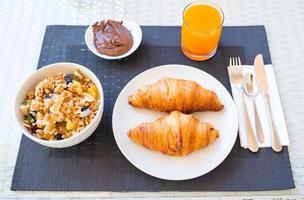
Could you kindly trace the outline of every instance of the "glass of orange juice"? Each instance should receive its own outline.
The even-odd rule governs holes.
[[[224,15],[222,10],[217,5],[204,1],[198,1],[189,4],[185,8],[183,12],[183,22],[181,30],[181,48],[183,53],[189,58],[193,60],[201,61],[206,60],[212,57],[216,52],[221,33],[224,20]]]

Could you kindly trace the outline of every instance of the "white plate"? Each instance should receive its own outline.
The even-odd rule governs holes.
[[[126,158],[135,166],[144,172],[158,178],[170,180],[182,180],[194,178],[206,174],[218,166],[229,154],[235,142],[237,136],[238,124],[237,115],[234,103],[229,93],[226,89],[217,79],[205,72],[195,68],[183,65],[174,65],[161,66],[150,69],[138,75],[129,82],[123,89],[119,95],[114,106],[112,122],[114,136],[118,146]],[[170,77],[195,81],[204,87],[215,91],[224,105],[224,109],[219,112],[199,112],[192,114],[202,121],[209,122],[215,126],[219,131],[220,137],[207,147],[192,153],[184,157],[177,157],[165,155],[159,152],[153,151],[136,144],[127,136],[127,131],[132,128],[143,122],[148,122],[153,121],[160,117],[169,114],[150,110],[135,108],[128,104],[127,96],[137,91],[140,86],[147,84],[151,84],[164,77]]]
[[[92,25],[90,25],[87,29],[85,33],[85,40],[87,47],[97,56],[106,59],[112,60],[117,59],[121,59],[128,56],[134,52],[139,46],[141,42],[142,38],[142,33],[141,29],[139,25],[132,21],[124,20],[122,20],[123,22],[122,26],[123,25],[124,26],[129,30],[133,37],[133,44],[130,50],[127,52],[119,56],[109,56],[99,53],[96,49],[94,43],[94,36],[92,28]]]

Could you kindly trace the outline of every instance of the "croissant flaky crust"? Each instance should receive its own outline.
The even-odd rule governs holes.
[[[191,115],[187,115],[177,111],[175,111],[170,113],[170,115],[166,117],[162,117],[153,122],[147,123],[142,123],[136,127],[128,131],[128,136],[136,143],[145,147],[149,149],[158,151],[168,155],[179,156],[184,156],[190,153],[206,146],[214,141],[219,135],[218,131],[212,125],[208,123],[202,123],[196,118]]]
[[[193,81],[169,78],[164,78],[153,84],[144,86],[139,89],[136,93],[129,96],[128,101],[132,106],[140,108],[147,108],[164,112],[179,111],[185,113],[190,113],[198,111],[220,111],[224,107],[215,92],[204,88],[200,86],[200,85]]]

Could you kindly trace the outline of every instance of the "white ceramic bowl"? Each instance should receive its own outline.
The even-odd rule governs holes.
[[[102,116],[104,104],[103,89],[100,82],[96,76],[87,68],[78,64],[61,62],[63,63],[56,63],[45,66],[40,69],[36,71],[30,76],[26,80],[22,85],[17,94],[15,101],[15,114],[17,122],[22,129],[25,136],[34,141],[44,146],[55,148],[63,148],[72,146],[77,144],[83,141],[89,137],[95,130],[100,122]],[[77,69],[84,75],[92,80],[95,84],[98,90],[100,99],[100,104],[96,115],[90,124],[82,130],[76,134],[66,139],[55,141],[42,140],[32,135],[28,129],[23,125],[23,121],[24,117],[20,111],[19,107],[25,99],[28,92],[34,88],[37,83],[45,78],[55,75],[59,72],[66,73],[72,72]]]
[[[109,56],[102,54],[97,51],[95,46],[94,43],[94,36],[92,28],[93,23],[88,27],[85,33],[85,41],[88,48],[97,56],[105,59],[112,60],[117,59],[121,59],[130,55],[138,48],[141,42],[142,38],[142,31],[139,25],[132,21],[125,20],[121,20],[123,21],[123,26],[124,26],[129,30],[133,37],[133,44],[130,50],[127,52],[119,56]]]

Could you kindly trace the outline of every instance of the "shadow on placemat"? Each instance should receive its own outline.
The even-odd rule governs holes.
[[[238,140],[229,155],[222,164],[208,174],[195,179],[184,181],[167,181],[152,177],[135,168],[120,152],[115,142],[112,131],[112,112],[115,101],[122,88],[135,76],[149,68],[165,64],[183,64],[193,66],[203,70],[215,76],[231,93],[227,70],[229,56],[241,56],[245,61],[249,59],[245,53],[254,54],[247,49],[253,44],[256,48],[268,52],[266,36],[261,27],[241,28],[224,28],[223,35],[217,54],[210,60],[203,62],[195,62],[184,57],[179,48],[179,34],[177,27],[143,27],[143,39],[142,44],[136,52],[127,58],[116,61],[109,61],[98,58],[89,51],[83,41],[84,26],[52,26],[47,28],[39,63],[39,67],[52,63],[62,61],[79,63],[87,67],[95,73],[101,81],[104,89],[105,107],[101,122],[97,129],[90,138],[80,144],[73,147],[62,149],[52,149],[41,146],[24,137],[22,137],[11,190],[99,191],[229,191],[286,189],[294,187],[290,166],[287,148],[284,148],[282,154],[273,153],[270,148],[262,149],[256,154],[251,153],[247,150],[241,148]],[[230,38],[234,36],[238,32],[239,40],[248,42],[243,44],[231,42]],[[256,44],[251,43],[255,37],[265,38],[266,45],[260,42]],[[167,34],[169,39],[165,40],[160,35]],[[270,61],[269,53],[263,56]]]

